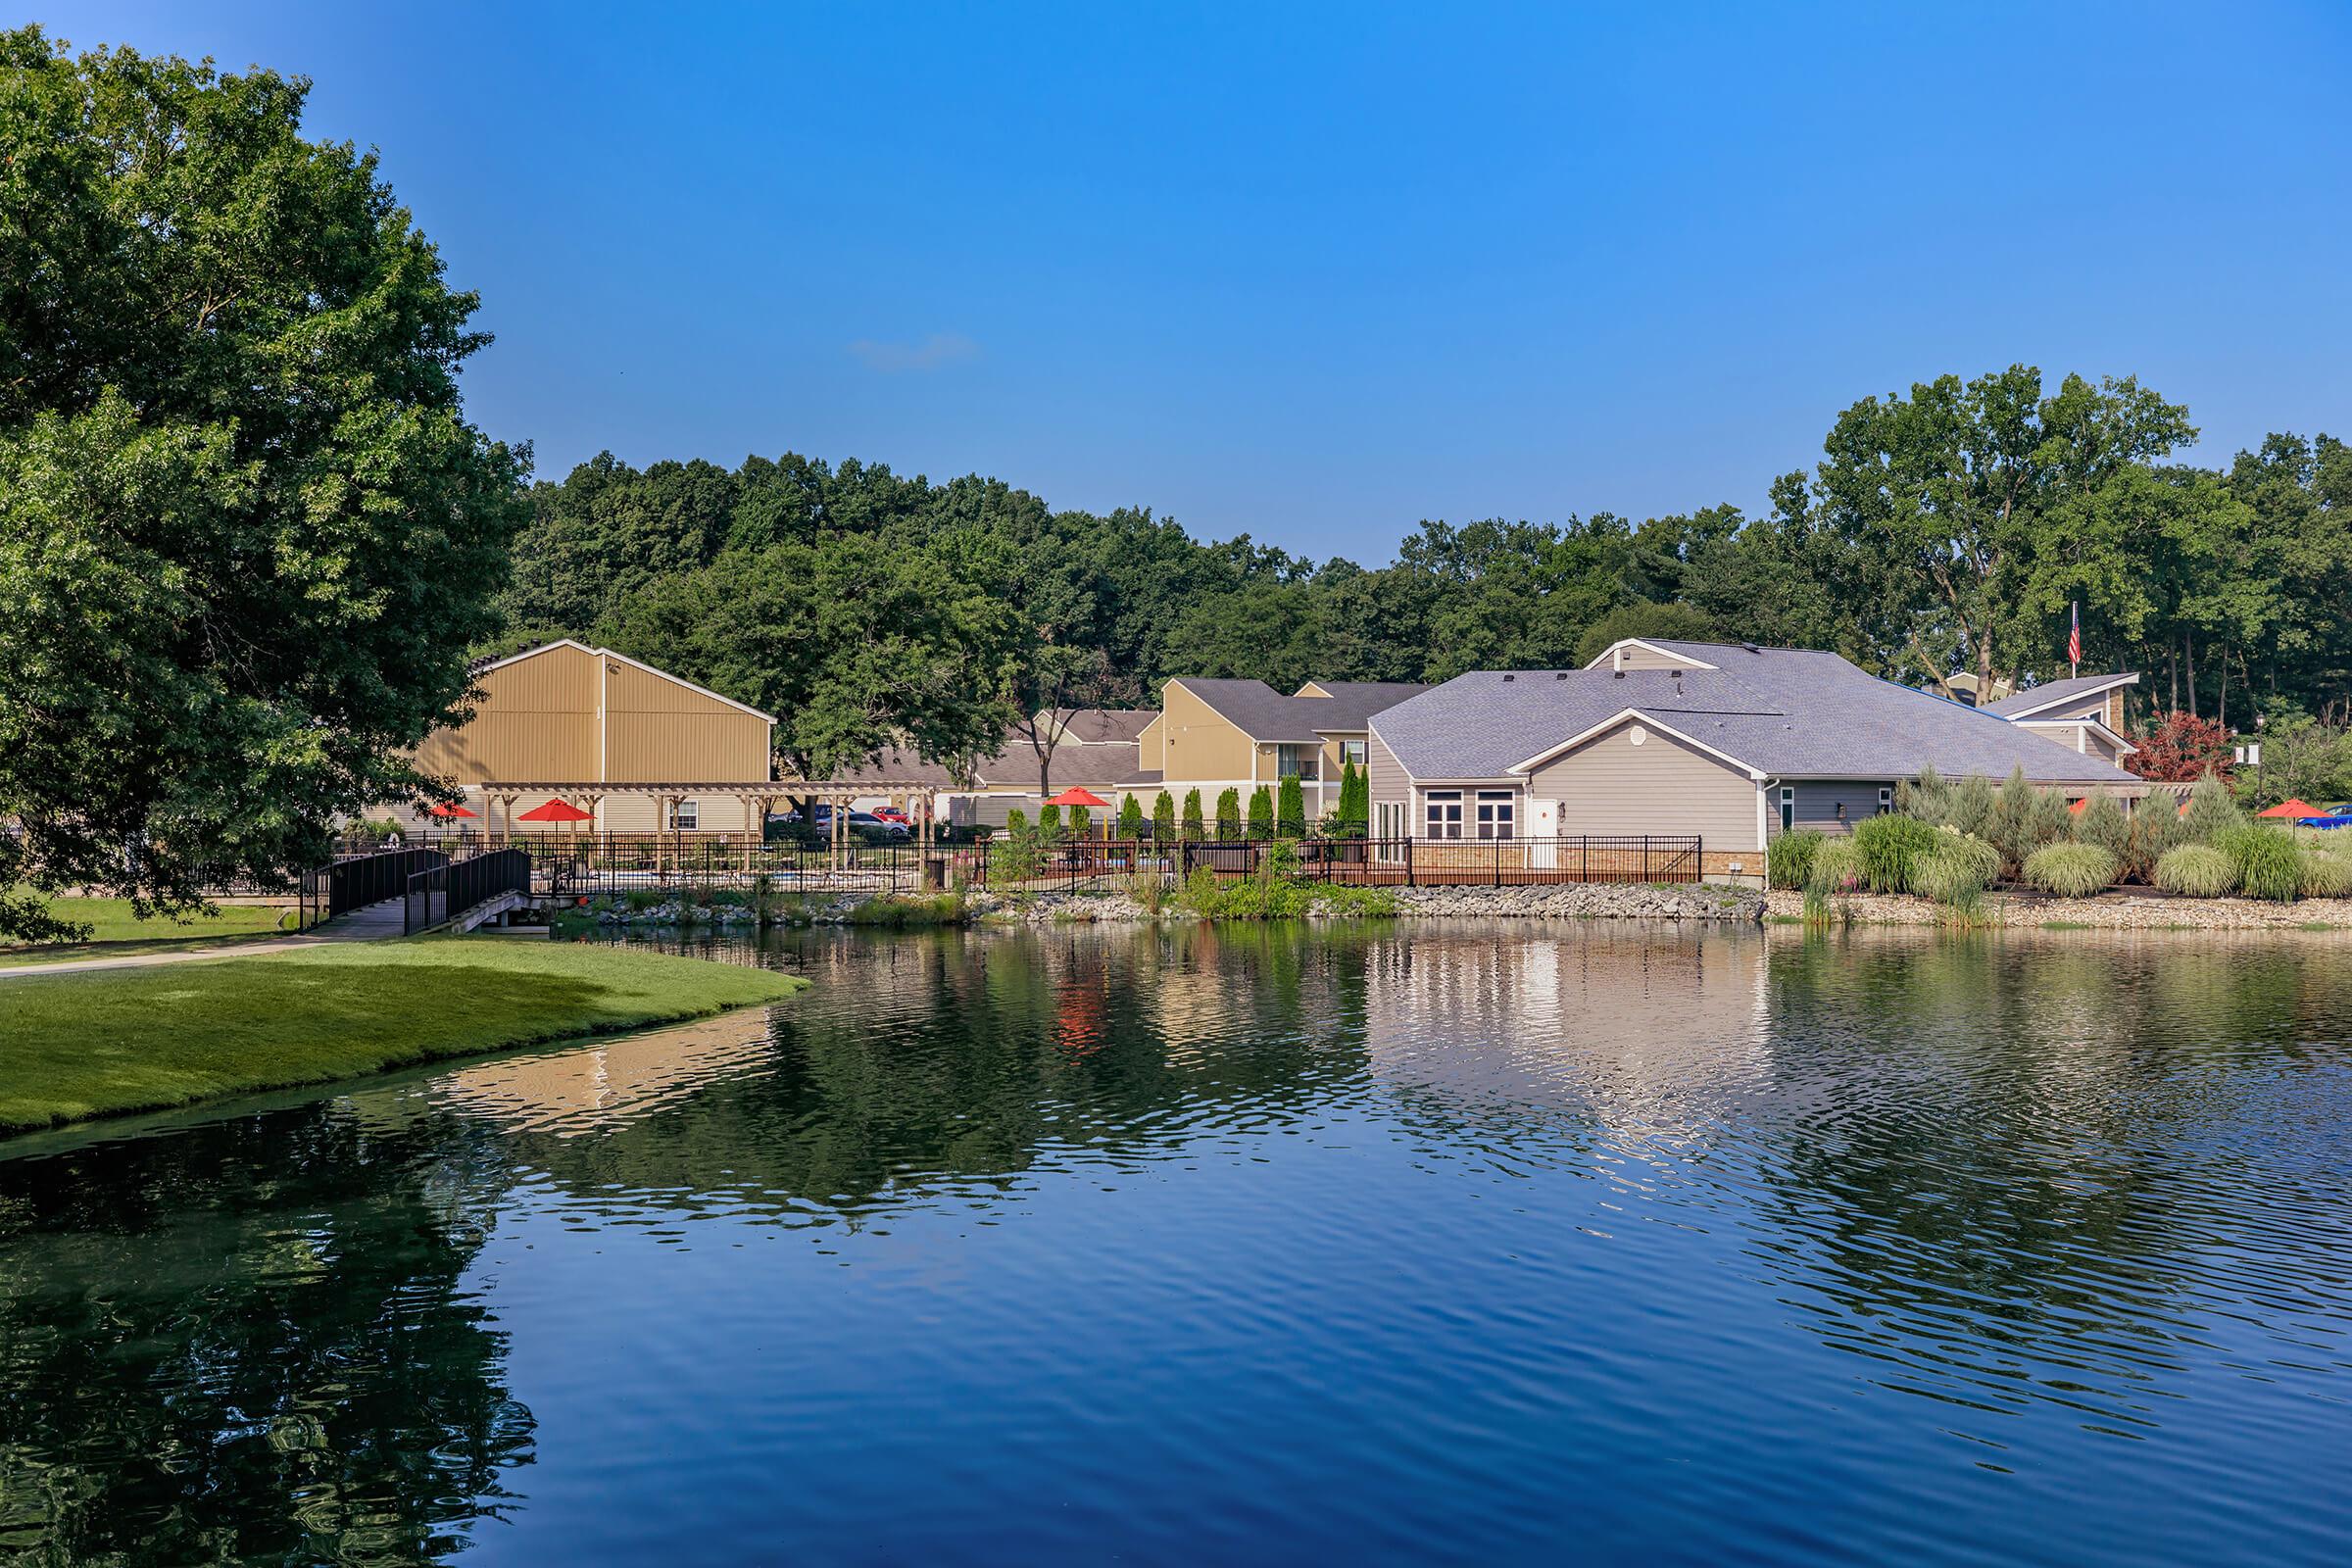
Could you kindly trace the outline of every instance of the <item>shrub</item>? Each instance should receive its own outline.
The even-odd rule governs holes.
[[[2111,884],[2120,868],[2116,856],[2093,844],[2048,844],[2030,855],[2021,870],[2026,883],[2051,895],[2073,898],[2088,897]]]
[[[1911,891],[1915,861],[1936,848],[1939,831],[1917,818],[1893,813],[1870,817],[1857,825],[1851,838],[1860,857],[1863,878],[1874,893],[1901,893]]]
[[[1984,835],[2001,855],[2004,873],[2019,874],[2026,859],[2040,848],[2066,837],[2072,821],[2063,799],[2035,788],[2026,779],[2022,766],[2015,769],[1996,794]]]
[[[1282,777],[1279,786],[1279,795],[1275,810],[1275,830],[1283,838],[1298,838],[1303,836],[1305,829],[1305,819],[1301,782],[1296,775]]]
[[[1188,791],[1184,801],[1181,827],[1183,837],[1190,840],[1199,840],[1204,837],[1204,822],[1200,791],[1195,788]]]
[[[1005,833],[1011,837],[1018,837],[1026,834],[1029,830],[1029,822],[1025,811],[1016,806],[1008,809]]]
[[[1117,834],[1119,838],[1132,841],[1141,839],[1144,834],[1145,817],[1140,797],[1130,794],[1123,799],[1117,816]]]
[[[2184,842],[2218,844],[2221,835],[2242,824],[2245,819],[2229,787],[2219,779],[2209,775],[2197,783],[2189,794],[2186,809],[2180,817]]]
[[[1965,835],[1984,841],[1996,806],[1996,795],[1991,781],[1981,773],[1972,773],[1963,779],[1953,792],[1946,818],[1940,825],[1948,826]]]
[[[1085,839],[1092,836],[1091,809],[1083,805],[1073,805],[1069,809],[1068,832],[1073,839]]]
[[[2237,868],[2231,858],[2220,850],[2204,845],[2182,844],[2166,851],[2155,863],[2151,880],[2157,888],[2180,895],[2204,898],[2222,897],[2233,891],[2237,884]]]
[[[1247,828],[1247,837],[1253,840],[1262,840],[1273,836],[1274,814],[1272,793],[1266,786],[1260,785],[1251,792],[1249,802]]]
[[[1334,913],[1351,917],[1383,917],[1397,914],[1399,906],[1396,894],[1387,888],[1335,884],[1313,889],[1312,897],[1317,905]]]
[[[1241,813],[1239,793],[1236,788],[1228,787],[1219,794],[1216,805],[1216,837],[1223,842],[1241,838]]]
[[[2289,902],[2298,896],[2302,880],[2302,854],[2289,832],[2252,822],[2241,821],[2217,833],[2213,847],[2228,855],[2235,866],[2238,889],[2246,897]]]
[[[2307,847],[2302,855],[2301,896],[2308,898],[2352,898],[2352,857]]]
[[[1825,837],[1816,829],[1792,829],[1770,840],[1767,852],[1767,873],[1769,885],[1777,889],[1795,889],[1805,887],[1810,881],[1816,857]]]
[[[2091,844],[2106,850],[2121,862],[2128,860],[2132,840],[2132,820],[2117,798],[2104,792],[2090,797],[2081,811],[2074,814],[2071,830],[2074,842]]]
[[[1172,797],[1163,789],[1157,795],[1152,814],[1152,832],[1154,839],[1163,843],[1175,838],[1176,819],[1175,805]]]
[[[1861,855],[1851,838],[1824,838],[1814,857],[1812,873],[1807,885],[1809,891],[1817,890],[1826,896],[1859,891],[1864,884]]]
[[[1058,806],[1049,803],[1041,807],[1038,821],[1038,835],[1049,844],[1058,841],[1062,835],[1062,823],[1061,810]]]

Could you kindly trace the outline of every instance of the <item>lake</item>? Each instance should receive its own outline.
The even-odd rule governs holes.
[[[2352,944],[2322,936],[1712,932],[1590,925],[1376,924],[1350,928],[784,933],[720,955],[807,973],[817,988],[773,1011],[0,1146],[0,1552],[27,1560],[466,1562],[1143,1562],[2343,1563],[2352,1541]]]

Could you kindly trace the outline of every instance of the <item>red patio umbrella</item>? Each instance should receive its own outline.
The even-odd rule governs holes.
[[[516,820],[521,821],[559,823],[575,823],[592,820],[595,813],[580,808],[561,800],[551,800],[541,806],[517,815]]]
[[[1083,807],[1100,808],[1107,807],[1107,802],[1082,788],[1072,787],[1052,798],[1049,804],[1060,807]]]
[[[2289,800],[2257,813],[2260,817],[2273,818],[2301,819],[2326,816],[2328,812],[2314,808],[2297,798]]]
[[[574,824],[593,820],[594,812],[580,808],[561,799],[552,799],[542,805],[516,816],[515,821]]]
[[[437,803],[429,808],[428,814],[438,817],[447,818],[463,817],[471,818],[478,814],[463,806],[445,803]]]

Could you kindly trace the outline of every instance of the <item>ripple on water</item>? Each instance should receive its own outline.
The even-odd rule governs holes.
[[[2352,1103],[2352,953],[2328,943],[1885,936],[1824,941],[1671,930],[1424,925],[1389,930],[794,934],[754,955],[819,983],[771,1012],[492,1061],[0,1163],[0,1385],[13,1429],[0,1453],[0,1544],[187,1555],[548,1558],[727,1561],[786,1554],[984,1560],[1636,1555],[1669,1561],[2340,1560],[2352,1538],[2330,1455],[2346,1448],[2352,1221],[2341,1132]]]

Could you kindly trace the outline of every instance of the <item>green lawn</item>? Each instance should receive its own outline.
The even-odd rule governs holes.
[[[97,1116],[172,1107],[215,1097],[318,1083],[440,1058],[700,1016],[784,997],[808,983],[763,970],[590,945],[480,938],[334,945],[253,957],[178,962],[154,967],[0,980],[0,1131],[19,1131]]]
[[[274,936],[292,928],[295,913],[291,905],[220,905],[214,914],[183,923],[160,918],[141,920],[134,913],[129,900],[105,898],[59,898],[48,906],[58,917],[89,926],[88,941],[0,947],[0,966],[174,951]]]

